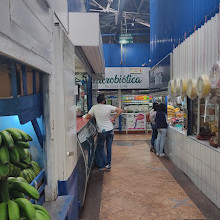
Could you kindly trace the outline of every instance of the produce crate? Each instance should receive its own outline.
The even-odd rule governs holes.
[[[35,187],[38,191],[40,195],[40,196],[39,200],[30,199],[31,202],[35,204],[42,205],[44,203],[45,199],[45,195],[44,191],[45,187],[45,170],[43,169],[30,184],[31,186]]]

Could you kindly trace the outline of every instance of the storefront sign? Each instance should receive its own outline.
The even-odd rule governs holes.
[[[141,74],[142,72],[142,68],[140,67],[134,67],[130,68],[130,73],[133,74]]]
[[[127,130],[146,130],[146,115],[141,113],[135,113],[131,114],[127,114],[126,120],[127,126]]]
[[[125,67],[109,67],[111,68],[106,68],[105,73],[105,79],[103,80],[93,80],[93,89],[149,89],[149,69],[151,68],[146,67],[140,68],[136,69],[136,72],[134,73],[131,72],[131,68]]]
[[[122,44],[133,43],[133,38],[132,34],[120,34],[119,39],[119,43]]]
[[[167,91],[168,89],[168,84],[170,80],[170,62],[171,56],[170,54],[166,57],[160,62],[153,67],[150,71],[149,75],[150,91],[152,93],[164,91]]]

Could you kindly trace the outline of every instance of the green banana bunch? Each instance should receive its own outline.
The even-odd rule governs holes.
[[[17,129],[13,128],[7,128],[9,129],[5,129],[10,135],[11,133],[11,135],[15,142],[16,141],[22,141],[22,137],[21,134]]]
[[[16,142],[19,147],[28,148],[30,148],[29,142],[19,141]]]
[[[11,163],[9,163],[9,177],[18,177],[19,176],[21,171],[20,167],[17,166]]]
[[[6,164],[10,163],[8,162],[10,161],[8,148],[4,145],[0,146],[0,163],[5,165]]]
[[[20,212],[18,203],[12,200],[9,200],[8,203],[8,215],[10,220],[19,220],[20,218]]]
[[[31,165],[31,159],[32,157],[30,153],[27,149],[24,149],[25,155],[26,153],[26,158],[21,160],[21,162],[27,164],[27,165]]]
[[[34,205],[35,210],[38,210],[44,212],[50,219],[50,215],[46,209],[42,206],[38,205]]]
[[[32,156],[29,150],[28,149],[24,149],[26,156],[28,159],[32,160]]]
[[[19,153],[15,147],[14,148],[9,150],[10,160],[11,163],[14,164],[18,164],[20,160],[20,158]]]
[[[25,163],[20,162],[17,164],[22,170],[24,169],[26,169],[30,166],[29,165]]]
[[[14,146],[14,141],[11,135],[12,134],[10,134],[5,130],[4,130],[0,132],[0,134],[2,138],[3,142],[8,148],[12,149]]]
[[[21,210],[22,210],[24,214],[27,219],[35,219],[36,217],[36,212],[34,207],[32,203],[28,200],[24,198],[18,198],[16,199],[15,200],[15,201],[18,205]]]
[[[22,193],[12,189],[9,190],[10,198],[12,199],[21,198],[25,198],[25,195]]]
[[[41,169],[39,165],[36,161],[31,161],[31,165],[32,169],[37,176],[39,173],[40,173]]]
[[[31,183],[34,179],[36,176],[36,175],[32,169],[25,169],[20,172],[20,177],[22,177],[29,183]]]
[[[7,204],[7,202],[2,202],[4,203],[0,203],[0,219],[3,220],[8,220]]]
[[[0,163],[0,179],[5,178],[9,175],[9,164],[5,164],[5,165]]]
[[[44,207],[37,205],[32,204],[29,200],[25,198],[25,194],[29,197],[34,199],[38,199],[39,198],[39,194],[37,190],[33,187],[27,183],[27,182],[24,178],[20,177],[9,177],[6,179],[1,179],[0,182],[0,220],[22,220],[20,219],[27,220],[51,220],[50,216],[48,212]]]
[[[8,200],[8,202],[4,202],[0,203],[0,219],[3,220],[22,220],[20,219],[29,220],[51,220],[50,215],[47,210],[43,207],[39,205],[35,205],[25,198],[17,198],[14,200]]]
[[[51,219],[50,216],[49,216],[44,212],[40,210],[36,210],[36,220],[50,220]]]
[[[27,158],[27,155],[24,148],[19,146],[16,142],[14,147],[17,149],[17,150],[19,154],[20,159],[23,160]]]
[[[20,133],[21,137],[22,135],[22,140],[26,142],[28,141],[32,141],[32,140],[31,136],[27,134],[27,133],[22,130],[16,128],[12,128],[15,130]]]
[[[26,180],[25,179],[20,177],[21,178],[10,177],[12,178],[8,178],[9,190],[13,189],[13,190],[23,193],[29,197],[34,199],[38,199],[39,197],[39,192],[35,188],[28,184]]]

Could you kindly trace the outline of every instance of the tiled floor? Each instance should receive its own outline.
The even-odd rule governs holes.
[[[146,140],[150,138],[150,136],[145,134],[139,135],[131,134],[127,135],[115,135],[112,151],[112,168],[111,172],[104,172],[102,187],[93,191],[93,195],[88,186],[89,195],[87,195],[92,202],[91,195],[94,196],[94,201],[98,204],[97,215],[94,214],[94,209],[88,213],[88,204],[85,203],[84,208],[81,213],[81,219],[92,220],[152,220],[170,220],[174,219],[179,220],[188,219],[206,219],[205,217],[192,201],[166,168],[156,156],[149,151]],[[100,192],[100,202],[97,202],[97,192]],[[133,144],[133,146],[118,146],[122,144],[126,145],[126,143]]]

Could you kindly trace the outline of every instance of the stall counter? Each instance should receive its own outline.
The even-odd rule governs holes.
[[[91,120],[89,119],[85,119],[81,117],[77,117],[76,123],[77,121],[77,127],[76,125],[77,129],[77,134],[84,126],[85,128],[86,124]]]
[[[96,147],[96,135],[97,133],[95,120],[94,118],[90,119],[86,119],[78,117],[77,118],[77,137],[78,141],[77,148],[78,162],[77,160],[78,174],[78,195],[80,203],[80,207],[81,206],[83,205],[86,193],[87,184],[90,174],[91,169],[95,155]]]
[[[198,140],[192,136],[187,136],[182,132],[180,128],[170,127],[168,129],[167,138],[164,149],[166,154],[178,168],[182,170],[192,181],[212,202],[220,208],[220,204],[217,199],[217,196],[220,195],[220,189],[213,180],[213,178],[218,177],[220,180],[220,168],[219,164],[220,158],[220,149],[212,147],[209,145],[208,141],[204,141]]]

